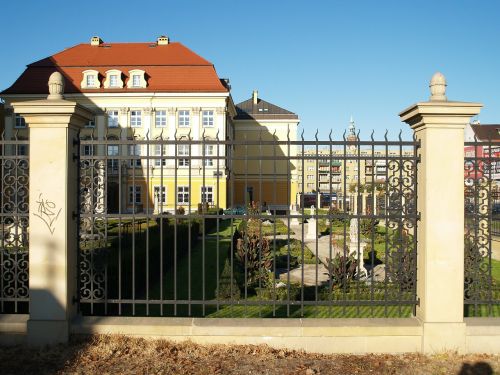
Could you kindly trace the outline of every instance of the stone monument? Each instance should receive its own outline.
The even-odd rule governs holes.
[[[367,244],[359,240],[358,219],[353,217],[350,221],[350,228],[349,235],[350,239],[349,244],[349,255],[354,255],[354,258],[360,262],[360,267],[361,271],[365,273],[365,277],[368,273],[363,263],[364,255],[364,250]],[[358,245],[359,247],[359,254],[358,251]]]
[[[290,221],[290,226],[298,226],[299,224],[299,222],[297,217],[292,217]],[[294,215],[294,216],[299,214],[294,205],[291,205],[290,208],[290,215]]]
[[[313,204],[310,209],[310,214],[311,218],[309,219],[308,220],[308,229],[306,237],[308,240],[317,238],[317,232],[316,219],[314,218],[315,212],[315,208]]]

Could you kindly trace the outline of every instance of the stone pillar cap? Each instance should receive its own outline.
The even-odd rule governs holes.
[[[431,79],[429,86],[431,94],[430,101],[447,101],[446,92],[446,87],[447,85],[445,76],[441,72],[436,72]]]
[[[48,82],[49,92],[47,99],[52,100],[59,100],[63,99],[64,89],[65,85],[65,81],[63,75],[59,72],[56,71],[50,75]]]

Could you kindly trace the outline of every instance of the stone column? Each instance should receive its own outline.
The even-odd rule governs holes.
[[[41,100],[13,103],[16,112],[23,115],[29,125],[30,138],[29,225],[30,240],[29,251],[30,317],[28,323],[28,343],[32,345],[42,345],[68,341],[70,322],[76,312],[77,252],[77,223],[74,216],[77,210],[77,165],[73,157],[76,151],[73,143],[79,129],[93,117],[92,113],[75,102],[63,100],[62,96],[64,80],[61,74],[57,72],[52,74],[49,80],[50,95],[47,100]]]
[[[418,238],[417,291],[420,302],[416,314],[424,329],[422,348],[424,352],[456,350],[462,353],[465,349],[465,325],[463,315],[464,295],[464,129],[471,117],[478,114],[482,105],[477,103],[449,102],[445,95],[446,82],[442,73],[436,73],[430,82],[431,94],[430,101],[418,103],[400,113],[401,120],[410,125],[421,144],[421,162],[418,169],[418,211],[421,215],[421,220],[418,224]]]

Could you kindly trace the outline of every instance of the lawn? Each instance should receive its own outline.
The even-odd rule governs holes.
[[[286,292],[274,302],[267,297],[257,296],[254,287],[237,286],[241,293],[240,299],[224,304],[217,294],[224,268],[233,261],[233,283],[237,273],[234,255],[231,261],[231,236],[237,228],[242,226],[242,220],[219,220],[219,231],[215,228],[206,233],[204,239],[198,235],[198,227],[192,227],[191,239],[187,240],[188,230],[184,219],[176,226],[183,232],[177,235],[177,255],[172,252],[173,239],[171,229],[162,228],[153,220],[135,225],[136,231],[132,235],[132,224],[109,220],[108,225],[108,243],[98,245],[105,248],[107,260],[106,283],[108,299],[128,300],[121,303],[109,301],[107,312],[102,309],[102,304],[96,304],[93,314],[156,316],[263,317],[284,316],[301,317],[390,317],[411,316],[412,306],[370,306],[370,301],[394,298],[398,296],[390,291],[382,298],[376,296],[361,283],[355,284],[351,292],[345,294],[340,291],[327,292],[327,287],[303,287],[303,293],[300,285],[290,285],[290,296]],[[274,239],[269,239],[276,268],[298,267],[302,264],[316,264],[317,260],[309,248],[296,239]],[[374,245],[376,262],[385,261],[385,228],[379,226]],[[316,301],[328,305],[328,301],[353,300],[366,301],[366,306],[315,306],[307,305],[308,301]],[[466,310],[466,316],[500,316],[500,306],[496,305],[491,312],[483,305],[473,311],[470,306]],[[492,260],[492,276],[500,285],[500,262]],[[277,233],[286,234],[286,226],[280,221],[276,222]],[[370,261],[370,254],[365,250],[365,261]],[[267,305],[254,306],[263,299]],[[334,231],[343,230],[343,226],[335,226]],[[382,286],[374,288],[375,294],[380,295],[378,291]],[[199,301],[212,301],[204,306]],[[84,313],[89,314],[88,308],[84,306]],[[161,241],[163,246],[163,252],[159,251]],[[87,245],[92,246],[92,241],[87,241]],[[274,225],[266,228],[274,230]],[[132,305],[131,300],[139,301]],[[189,251],[189,240],[192,245]]]

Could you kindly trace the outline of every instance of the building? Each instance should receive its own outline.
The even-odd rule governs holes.
[[[297,146],[289,142],[297,142],[297,128],[300,120],[296,114],[262,99],[258,97],[258,92],[254,91],[251,98],[236,105],[237,114],[234,120],[234,129],[235,141],[247,142],[248,146],[236,147],[233,158],[234,162],[234,202],[241,204],[257,201],[271,209],[286,209],[295,202],[298,182],[297,153]]]
[[[491,183],[491,187],[495,194],[495,199],[500,199],[500,194],[495,192],[500,191],[500,165],[497,161],[500,156],[500,124],[482,124],[476,122],[466,126],[464,136],[466,144],[464,146],[464,152],[466,159],[464,171],[464,176],[466,180],[466,184],[471,185],[474,181],[480,181],[486,174],[487,180]],[[469,157],[469,162],[466,161]]]
[[[381,208],[385,207],[385,199],[381,198],[385,191],[390,189],[387,185],[390,178],[401,172],[403,176],[408,172],[408,168],[401,170],[399,156],[408,157],[414,154],[411,150],[395,148],[379,148],[375,146],[364,146],[359,142],[354,121],[351,117],[345,138],[346,142],[344,146],[328,148],[321,147],[299,151],[298,176],[298,194],[296,200],[297,204],[301,205],[301,194],[305,196],[305,206],[316,205],[320,202],[320,207],[326,207],[333,206],[341,209],[352,210],[354,206],[358,205],[363,213],[367,208],[375,206]]]
[[[253,161],[246,167],[243,161],[232,162],[232,155],[258,155],[257,146],[232,148],[224,144],[214,145],[215,140],[256,139],[257,134],[263,134],[263,139],[270,139],[272,133],[281,140],[288,135],[295,140],[298,116],[256,97],[235,107],[231,96],[229,81],[218,76],[213,64],[178,42],[171,42],[168,37],[161,36],[153,43],[105,43],[98,37],[92,37],[90,43],[80,44],[28,65],[26,69],[12,86],[0,93],[5,103],[5,137],[10,140],[17,132],[20,138],[29,136],[27,126],[23,118],[13,113],[10,103],[46,98],[48,77],[56,70],[65,78],[65,99],[77,102],[95,113],[95,118],[81,131],[81,138],[102,141],[96,148],[89,144],[81,149],[82,156],[106,157],[107,209],[111,212],[149,212],[172,211],[181,206],[194,209],[202,202],[223,208],[236,204],[245,204],[252,200],[264,199],[271,204],[282,204],[290,200],[280,194],[273,203],[273,195],[260,197],[255,180],[256,176],[262,176],[265,190],[269,190],[270,169]],[[295,194],[295,185],[290,183],[281,165],[276,186],[282,191],[289,190],[289,197]],[[151,145],[131,144],[131,140],[160,139],[179,140],[179,144]],[[248,176],[252,182],[244,187]],[[192,144],[182,144],[188,139],[192,140]],[[203,144],[202,140],[212,141],[212,144]],[[152,154],[156,159],[143,158]],[[124,156],[129,156],[129,161],[123,162]],[[296,170],[292,167],[290,173],[296,175]],[[271,146],[266,152],[273,153]],[[278,153],[285,152],[280,146]]]

